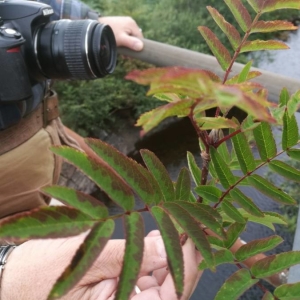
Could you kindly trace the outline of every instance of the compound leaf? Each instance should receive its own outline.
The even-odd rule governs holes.
[[[161,189],[164,201],[174,201],[175,199],[175,192],[174,188],[173,183],[166,169],[162,163],[156,156],[154,153],[148,150],[141,150],[140,152],[143,159],[148,169],[153,175]]]
[[[272,171],[273,171],[286,178],[297,182],[300,182],[300,171],[281,161],[277,160],[274,160],[269,163],[269,166]]]
[[[250,15],[248,11],[240,0],[224,0],[224,1],[227,5],[231,11],[235,18],[238,23],[243,31],[246,32],[250,27],[252,23],[252,20]]]
[[[283,204],[290,205],[295,205],[296,201],[290,196],[279,188],[274,185],[264,178],[256,174],[251,175],[253,176],[248,177],[248,182],[254,187],[262,193],[268,196],[275,201],[276,201]]]
[[[264,238],[255,240],[247,243],[248,244],[243,245],[239,248],[235,254],[236,259],[240,261],[243,261],[247,259],[260,253],[266,252],[276,247],[283,242],[283,239],[279,236],[274,235],[269,237]]]
[[[124,216],[124,224],[126,240],[126,245],[122,269],[120,276],[115,298],[117,300],[125,299],[129,299],[131,293],[134,288],[139,272],[142,261],[143,256],[144,242],[144,223],[140,213],[135,212]]]
[[[43,207],[31,210],[31,211],[20,213],[7,218],[0,222],[0,240],[15,241],[22,242],[29,239],[50,238],[55,238],[73,236],[85,231],[94,225],[95,221],[91,219],[91,217],[74,208],[63,206],[53,206],[51,207]]]
[[[184,271],[183,254],[178,233],[170,217],[162,208],[156,206],[151,208],[151,212],[158,226],[162,236],[168,258],[168,266],[173,279],[175,285],[178,298],[180,298],[182,294],[184,285]]]
[[[246,42],[242,45],[240,53],[256,51],[269,50],[282,50],[289,49],[289,46],[282,42],[274,40],[262,41],[264,40],[257,40],[253,41],[248,41]]]
[[[275,289],[274,294],[278,299],[285,300],[295,300],[299,299],[300,291],[300,284],[298,281],[297,283],[289,284],[285,284],[281,285]]]
[[[188,169],[186,168],[182,168],[179,174],[178,179],[175,186],[175,199],[178,200],[188,200],[190,196],[191,186],[191,182]]]
[[[110,220],[106,220],[108,221],[97,223],[95,224],[87,236],[84,241],[76,252],[70,264],[59,278],[49,294],[48,299],[55,299],[59,298],[69,291],[82,277],[86,272],[90,268],[101,252],[110,238],[114,230],[114,221]]]
[[[286,252],[279,254],[275,255],[271,255],[258,261],[253,264],[251,268],[251,272],[255,277],[260,278],[264,278],[280,272],[292,266],[300,263],[300,252],[298,251],[288,251],[290,252]]]
[[[51,147],[51,150],[56,154],[64,158],[74,165],[79,168],[101,188],[110,198],[124,209],[129,211],[133,209],[134,205],[134,199],[132,191],[125,181],[109,166],[101,160],[96,160],[92,158],[87,156],[84,152],[78,151],[72,148],[63,146],[61,147]]]
[[[225,34],[230,42],[234,50],[236,50],[241,43],[241,37],[238,31],[234,26],[227,22],[223,16],[214,8],[210,6],[207,7],[211,15],[220,28]]]
[[[163,204],[165,209],[170,213],[193,241],[203,256],[209,268],[214,268],[214,261],[210,245],[207,239],[205,233],[200,229],[199,222],[194,219],[187,211],[177,204],[169,202]]]
[[[214,33],[208,28],[204,26],[199,26],[198,29],[208,45],[210,49],[218,61],[220,65],[224,71],[228,68],[231,62],[231,56],[229,52],[226,47],[225,47]]]
[[[256,127],[253,131],[253,133],[260,156],[263,161],[266,161],[276,156],[277,152],[276,144],[273,135],[271,127],[267,122],[261,122],[259,126]]]
[[[65,204],[75,208],[90,216],[95,219],[102,219],[108,217],[109,214],[106,206],[101,202],[97,199],[89,195],[84,193],[67,187],[59,186],[49,186],[42,188],[42,191],[49,196],[54,198],[60,201]]]
[[[236,300],[247,290],[252,286],[258,282],[258,280],[257,279],[253,279],[249,271],[245,269],[240,269],[227,279],[216,295],[215,300]]]

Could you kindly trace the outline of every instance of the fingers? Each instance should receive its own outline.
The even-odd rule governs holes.
[[[136,51],[139,51],[143,49],[143,44],[142,40],[143,36],[142,32],[135,21],[130,17],[100,17],[99,21],[108,25],[112,28],[116,39],[117,46],[121,46],[129,48]]]
[[[81,282],[82,285],[88,285],[96,283],[102,280],[110,279],[115,278],[119,276],[121,272],[123,263],[123,258],[125,250],[125,240],[110,240],[107,244],[102,252],[98,258],[84,277]],[[167,262],[166,255],[163,243],[161,236],[156,233],[153,233],[154,236],[149,236],[144,239],[144,252],[143,259],[140,272],[141,275],[147,274],[152,271],[158,269],[162,268],[167,266]]]

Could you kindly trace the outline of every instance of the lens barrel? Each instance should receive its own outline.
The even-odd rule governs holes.
[[[112,30],[108,25],[102,24],[92,20],[60,20],[51,22],[40,28],[36,33],[34,42],[35,54],[39,67],[44,76],[51,79],[71,79],[88,80],[102,77],[113,72],[115,68],[117,55],[115,38]]]

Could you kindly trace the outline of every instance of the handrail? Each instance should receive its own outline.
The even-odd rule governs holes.
[[[182,48],[165,44],[147,39],[143,39],[144,45],[144,49],[138,53],[127,48],[120,47],[118,51],[120,54],[134,58],[154,65],[158,67],[177,66],[209,70],[221,77],[224,75],[224,71],[220,67],[217,61],[213,56]],[[300,87],[300,80],[256,68],[252,68],[251,70],[255,70],[261,72],[260,81],[262,81],[265,87],[269,92],[269,100],[273,102],[278,102],[279,96],[282,88],[286,87],[290,93],[295,93]],[[235,75],[241,71],[244,65],[239,63],[234,63],[232,70],[232,75]]]

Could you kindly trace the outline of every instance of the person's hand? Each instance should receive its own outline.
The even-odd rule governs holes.
[[[4,270],[1,284],[0,295],[0,299],[11,300],[19,299],[26,300],[45,300],[56,280],[70,262],[73,255],[85,236],[83,235],[77,237],[56,239],[36,240],[29,241],[15,248],[10,255]],[[89,300],[93,299],[102,300],[112,300],[117,287],[118,277],[120,275],[125,246],[125,240],[110,240],[101,254],[89,270],[84,276],[68,294],[59,299],[66,300]],[[162,240],[158,231],[153,231],[145,239],[145,248],[143,261],[139,278],[137,284],[141,292],[137,294],[134,291],[130,299],[135,300],[173,300],[177,299],[175,293],[173,283],[169,273],[166,268],[167,262]],[[201,273],[197,268],[202,256],[196,251],[193,243],[189,239],[183,247],[185,267],[185,287],[183,299],[188,299],[192,293],[197,283]],[[147,275],[151,272],[153,272],[152,276]]]
[[[143,44],[142,40],[143,36],[141,30],[136,23],[131,17],[122,17],[115,16],[117,17],[100,17],[99,22],[109,25],[112,29],[114,33],[116,40],[117,46],[123,46],[131,49],[137,51],[143,50]]]

